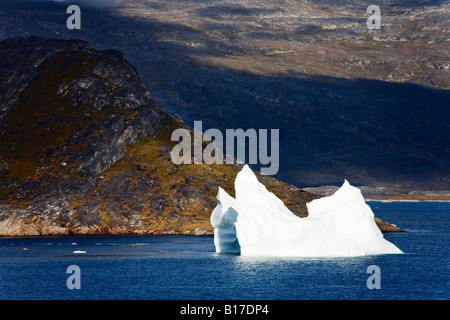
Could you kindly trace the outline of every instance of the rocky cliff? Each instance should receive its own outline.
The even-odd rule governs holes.
[[[212,234],[209,216],[216,204],[217,186],[221,186],[233,195],[234,179],[241,165],[175,165],[170,158],[170,151],[175,143],[170,140],[172,130],[186,126],[179,117],[172,116],[155,104],[151,94],[132,65],[121,52],[110,50],[97,51],[84,41],[47,39],[36,37],[10,39],[0,42],[0,157],[0,236],[91,234],[171,234]],[[313,199],[314,195],[266,176],[259,176],[260,181],[285,202],[292,211],[301,216],[307,215],[305,203]]]

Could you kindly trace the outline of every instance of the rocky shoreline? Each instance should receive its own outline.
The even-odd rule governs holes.
[[[73,236],[96,235],[109,235],[113,236],[136,235],[182,235],[205,236],[213,236],[214,232],[212,226],[201,226],[191,230],[179,231],[147,229],[143,228],[135,229],[125,229],[120,227],[110,226],[81,226],[74,228],[65,228],[58,225],[51,221],[45,220],[43,221],[38,218],[18,221],[5,220],[0,223],[0,237],[24,237],[47,236]],[[384,233],[397,232],[406,232],[394,224],[390,224],[375,217],[375,221],[380,230]]]

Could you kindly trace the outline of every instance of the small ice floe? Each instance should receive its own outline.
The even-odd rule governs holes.
[[[84,254],[87,252],[85,251],[80,250],[76,250],[72,252],[75,254]]]

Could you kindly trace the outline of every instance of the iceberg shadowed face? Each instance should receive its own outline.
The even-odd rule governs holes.
[[[192,144],[191,133],[188,129],[180,128],[173,131],[171,136],[171,140],[180,142],[171,150],[171,158],[173,163],[178,164],[199,164],[203,163],[210,164],[224,164],[234,164],[236,158],[238,163],[245,163],[246,157],[249,164],[259,164],[267,167],[261,167],[261,173],[265,175],[275,175],[279,169],[279,129],[270,129],[270,144],[268,139],[268,129],[261,129],[257,130],[252,128],[246,130],[240,129],[225,129],[225,140],[226,152],[224,152],[224,137],[221,130],[214,128],[209,129],[203,132],[202,121],[194,121],[193,143]],[[211,142],[206,146],[203,150],[203,142]],[[248,149],[248,157],[245,156]],[[270,154],[268,151],[270,145]]]

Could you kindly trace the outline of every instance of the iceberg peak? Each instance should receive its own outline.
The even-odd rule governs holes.
[[[396,246],[384,239],[383,235],[375,223],[373,212],[365,202],[359,189],[350,185],[347,180],[333,195],[314,200],[307,204],[309,215],[305,218],[301,218],[293,214],[280,199],[266,189],[264,185],[260,183],[251,169],[246,164],[236,177],[235,183],[236,199],[232,197],[223,189],[219,188],[217,199],[218,203],[211,216],[211,222],[214,229],[214,241],[216,248],[216,252],[231,253],[239,253],[243,255],[274,256],[313,256],[318,257],[357,256],[376,254],[402,253]]]

